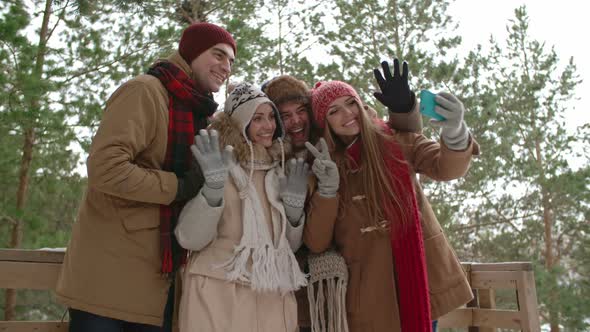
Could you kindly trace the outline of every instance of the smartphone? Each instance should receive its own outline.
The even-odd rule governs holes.
[[[436,101],[435,100],[436,95],[428,90],[421,90],[420,95],[420,113],[424,114],[424,115],[439,121],[447,120],[442,116],[435,112]]]

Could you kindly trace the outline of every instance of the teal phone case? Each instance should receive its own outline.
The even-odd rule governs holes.
[[[424,115],[439,121],[443,121],[447,119],[435,112],[436,101],[435,100],[436,95],[428,90],[421,90],[420,95],[420,113],[424,114]]]

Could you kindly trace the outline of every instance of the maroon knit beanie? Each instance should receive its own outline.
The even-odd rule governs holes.
[[[236,52],[236,44],[230,33],[224,29],[214,24],[204,22],[200,22],[191,25],[185,29],[179,43],[179,52],[183,59],[191,66],[192,61],[205,51],[216,44],[223,43],[230,45],[233,49],[235,56]]]
[[[358,105],[362,105],[359,95],[352,86],[344,82],[338,81],[322,81],[315,84],[314,88],[311,90],[312,110],[316,123],[322,130],[325,126],[325,119],[329,105],[335,100],[344,96],[351,96],[357,99]]]

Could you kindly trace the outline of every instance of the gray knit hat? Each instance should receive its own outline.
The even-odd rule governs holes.
[[[270,100],[266,94],[256,87],[248,83],[240,83],[231,91],[226,100],[224,107],[224,111],[232,120],[237,122],[241,130],[244,137],[248,140],[247,131],[248,126],[258,107],[263,104],[268,103],[272,108],[275,114],[276,128],[273,139],[279,138],[283,139],[284,133],[283,125],[276,107],[274,103]]]

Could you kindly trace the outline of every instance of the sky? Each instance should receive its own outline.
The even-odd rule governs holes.
[[[549,1],[545,0],[522,0],[518,1],[510,0],[457,0],[449,7],[449,13],[459,25],[457,33],[463,37],[462,47],[466,52],[475,48],[477,44],[486,45],[490,35],[494,35],[497,41],[505,40],[508,35],[506,29],[510,19],[514,18],[514,9],[522,5],[526,5],[529,21],[529,32],[534,39],[545,42],[548,50],[553,45],[557,54],[564,65],[573,55],[579,77],[584,81],[578,87],[576,94],[577,100],[572,108],[566,112],[566,120],[568,128],[572,129],[581,124],[590,123],[590,107],[583,105],[590,103],[590,47],[587,34],[590,30],[590,19],[588,15],[590,8],[590,1],[574,0]]]

